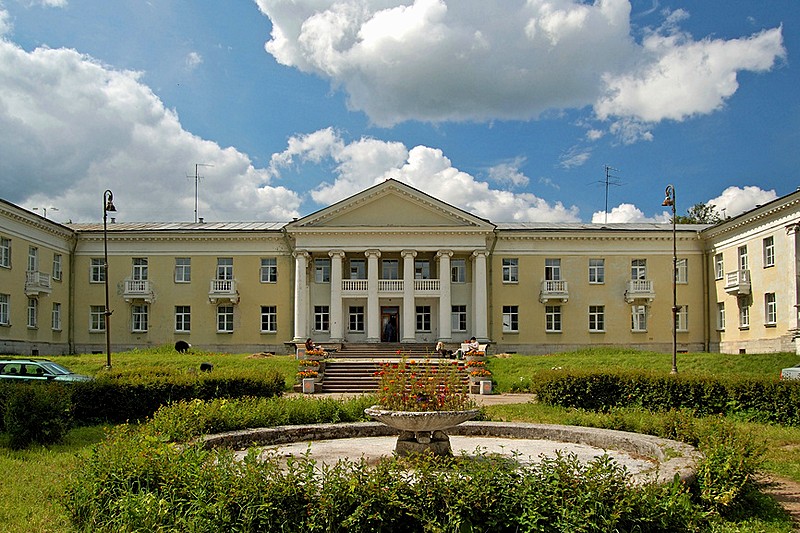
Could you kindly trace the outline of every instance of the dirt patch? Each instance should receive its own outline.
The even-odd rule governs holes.
[[[772,496],[787,512],[791,517],[795,525],[795,530],[800,530],[800,483],[784,478],[771,476],[762,480],[764,483],[764,492]]]

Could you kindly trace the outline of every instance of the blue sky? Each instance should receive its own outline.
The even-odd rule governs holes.
[[[576,0],[406,0],[268,0],[225,2],[201,0],[0,0],[0,197],[62,221],[96,221],[102,217],[102,192],[111,188],[121,221],[193,221],[195,200],[194,165],[199,163],[198,215],[213,221],[265,220],[282,221],[305,215],[387,178],[395,178],[491,221],[665,221],[664,187],[674,183],[681,213],[696,203],[712,203],[729,216],[791,192],[800,184],[800,75],[795,64],[800,45],[800,3],[796,0],[746,1]],[[604,179],[606,165],[614,168],[606,216]]]

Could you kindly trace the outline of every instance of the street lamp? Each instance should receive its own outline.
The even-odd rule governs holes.
[[[672,232],[673,250],[672,289],[673,302],[672,309],[672,365],[671,374],[678,374],[677,363],[677,315],[679,308],[677,305],[677,296],[676,292],[677,282],[677,259],[676,236],[676,201],[675,189],[673,185],[669,184],[665,190],[666,196],[661,206],[670,206],[672,211]]]
[[[112,365],[111,358],[110,323],[110,317],[112,313],[109,307],[109,287],[108,262],[107,216],[109,212],[113,214],[117,211],[113,203],[113,194],[111,190],[106,190],[103,195],[103,231],[104,253],[104,274],[105,296],[105,329],[106,345],[107,363],[106,367],[110,369]]]

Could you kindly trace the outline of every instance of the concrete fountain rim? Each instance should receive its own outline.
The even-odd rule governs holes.
[[[635,482],[669,483],[678,475],[679,479],[687,483],[695,479],[697,464],[703,455],[694,447],[678,441],[643,434],[607,429],[551,424],[508,422],[468,421],[447,430],[448,435],[537,440],[543,440],[592,446],[605,450],[615,450],[635,456],[650,458],[658,464],[653,470],[633,476]],[[399,435],[399,431],[379,422],[358,422],[350,423],[295,425],[240,430],[207,435],[198,440],[208,449],[223,448],[241,450],[253,447],[287,444],[298,442],[366,437],[387,437]]]

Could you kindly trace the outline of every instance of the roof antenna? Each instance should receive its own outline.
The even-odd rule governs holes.
[[[611,173],[615,172],[619,172],[619,170],[608,165],[604,165],[605,174],[605,179],[596,183],[603,183],[605,187],[605,200],[604,219],[604,223],[607,223],[608,211],[608,191],[610,185],[619,186],[623,183],[619,181],[619,177]]]
[[[194,179],[195,183],[195,192],[194,215],[194,222],[197,223],[198,221],[198,190],[199,180],[203,178],[203,176],[200,176],[198,170],[200,166],[213,167],[213,164],[195,163],[195,172],[194,176],[187,175],[187,178]]]

